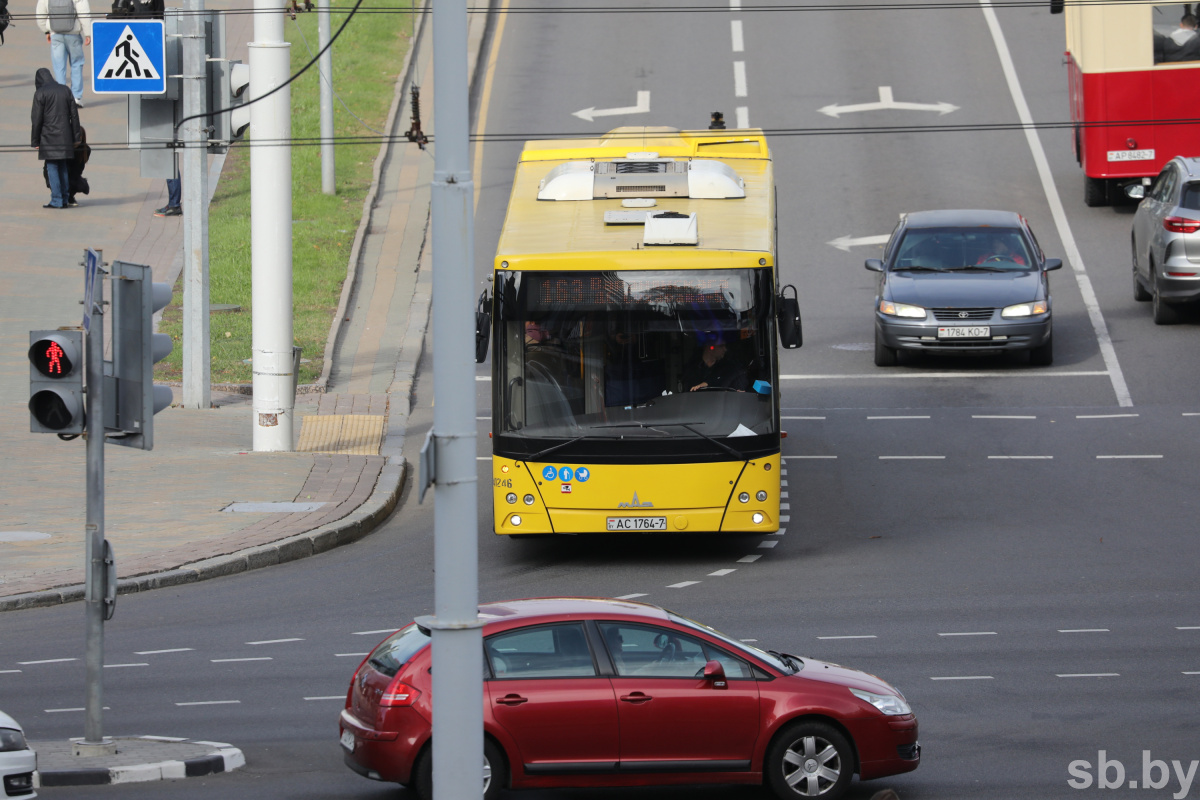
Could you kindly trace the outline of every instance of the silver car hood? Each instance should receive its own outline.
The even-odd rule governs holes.
[[[1040,299],[1041,272],[1037,270],[1026,271],[965,273],[959,272],[936,273],[928,272],[892,272],[887,274],[885,299],[928,308],[981,307],[1001,307]]]

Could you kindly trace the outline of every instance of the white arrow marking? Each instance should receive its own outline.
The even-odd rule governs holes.
[[[827,244],[845,252],[850,252],[851,247],[867,245],[874,245],[885,244],[890,237],[890,234],[872,236],[858,237],[843,236],[831,241],[827,242]]]
[[[636,106],[607,109],[598,109],[591,107],[573,113],[573,115],[590,122],[596,117],[622,115],[640,113],[648,113],[650,109],[650,91],[637,91],[637,102]]]
[[[842,114],[874,110],[908,110],[937,111],[941,116],[959,109],[959,107],[946,102],[930,103],[897,102],[894,98],[891,86],[879,86],[879,101],[875,102],[852,105],[842,105],[834,104],[818,109],[819,112],[835,118]]]

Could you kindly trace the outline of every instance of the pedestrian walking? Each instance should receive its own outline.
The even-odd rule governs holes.
[[[83,75],[85,64],[84,46],[90,45],[92,24],[89,0],[38,0],[35,13],[38,26],[46,35],[51,48],[51,60],[55,79],[59,84],[69,85],[78,107],[82,107]]]
[[[67,208],[71,196],[70,177],[70,162],[74,160],[77,146],[83,138],[75,101],[69,88],[55,81],[49,69],[39,68],[35,75],[35,90],[31,113],[31,147],[37,148],[39,160],[46,162],[46,170],[51,192],[51,201],[43,208]]]
[[[168,201],[167,205],[156,210],[153,214],[157,217],[182,216],[181,201],[181,181],[177,168],[175,178],[167,179]]]
[[[78,206],[77,195],[81,193],[86,195],[90,194],[90,185],[87,178],[82,175],[91,153],[91,149],[87,142],[86,129],[80,125],[80,139],[75,146],[73,159],[67,161],[69,192],[67,206],[72,207]],[[47,189],[51,186],[47,163],[43,165],[43,175]]]

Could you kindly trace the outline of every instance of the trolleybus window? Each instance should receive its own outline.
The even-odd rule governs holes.
[[[1200,60],[1200,35],[1197,30],[1197,18],[1193,4],[1176,3],[1155,5],[1153,9],[1152,22],[1154,63],[1194,61]]]
[[[727,270],[496,272],[497,317],[496,348],[500,435],[543,439],[684,439],[756,436],[774,433],[772,277],[769,269]]]

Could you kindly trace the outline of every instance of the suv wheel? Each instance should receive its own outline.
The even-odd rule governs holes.
[[[1158,325],[1166,325],[1175,324],[1180,321],[1180,313],[1178,308],[1162,300],[1157,284],[1155,284],[1152,299],[1153,321]]]

